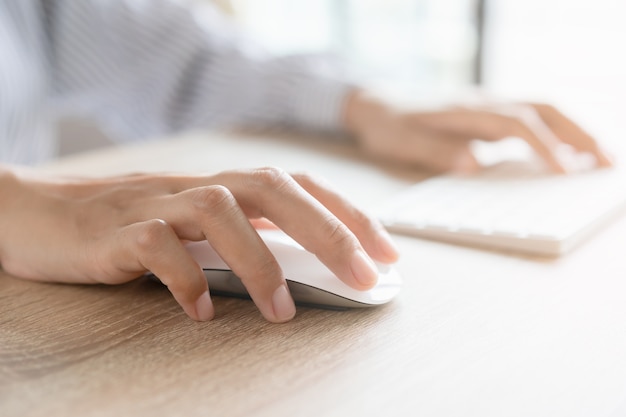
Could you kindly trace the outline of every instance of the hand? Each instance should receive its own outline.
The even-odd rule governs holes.
[[[467,173],[477,171],[480,167],[470,148],[472,140],[495,141],[509,137],[518,137],[528,143],[554,172],[567,173],[567,167],[559,158],[559,148],[564,144],[571,146],[574,150],[591,154],[599,167],[611,166],[611,160],[600,148],[594,139],[582,129],[552,106],[541,104],[496,104],[471,107],[459,107],[438,111],[410,111],[395,109],[389,104],[366,93],[357,91],[351,94],[345,107],[345,122],[347,130],[353,133],[366,152],[393,160],[419,165],[439,172],[454,171]]]
[[[264,317],[271,322],[285,322],[294,316],[295,308],[279,266],[250,223],[250,219],[268,219],[316,255],[344,282],[357,289],[368,289],[376,283],[377,271],[369,256],[386,263],[395,262],[398,254],[388,235],[377,221],[367,216],[319,181],[307,175],[290,175],[276,168],[226,172],[203,176],[161,175],[137,175],[94,180],[44,180],[36,175],[0,168],[0,262],[5,272],[30,280],[76,283],[124,283],[151,271],[166,285],[187,314],[195,320],[207,320],[213,318],[214,310],[203,273],[185,249],[180,240],[208,240],[224,260],[241,279]]]

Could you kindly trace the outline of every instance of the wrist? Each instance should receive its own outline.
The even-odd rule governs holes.
[[[12,195],[15,191],[18,181],[17,177],[14,171],[8,167],[0,164],[0,201],[4,202],[0,206],[0,214],[2,213],[4,208],[8,207],[8,203],[10,203]]]
[[[359,138],[363,137],[365,134],[383,123],[387,118],[391,117],[393,112],[390,108],[383,100],[368,92],[363,90],[353,90],[348,96],[345,102],[343,121],[344,127],[347,132]]]
[[[19,181],[14,171],[9,167],[0,164],[0,244],[0,271],[2,267],[3,250],[4,244],[3,242],[7,235],[6,230],[8,225],[12,220],[11,212],[13,209],[16,191]]]

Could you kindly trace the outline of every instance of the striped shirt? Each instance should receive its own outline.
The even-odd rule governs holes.
[[[93,117],[120,140],[130,141],[195,128],[218,128],[237,125],[289,125],[302,128],[333,131],[339,129],[341,107],[350,85],[339,67],[325,56],[272,56],[252,41],[213,8],[193,6],[179,0],[0,0],[0,162],[31,164],[43,161],[56,155],[52,124],[59,114],[76,113]]]

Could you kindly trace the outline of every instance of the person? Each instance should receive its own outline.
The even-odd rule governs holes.
[[[562,143],[594,156],[600,167],[612,163],[594,139],[556,109],[546,104],[509,104],[486,107],[459,107],[435,111],[403,111],[352,83],[326,58],[308,56],[274,57],[255,45],[213,8],[196,9],[179,1],[87,0],[1,0],[0,15],[0,153],[0,264],[5,272],[24,279],[72,283],[124,283],[151,271],[164,282],[188,316],[198,321],[211,320],[215,312],[205,277],[183,246],[182,240],[207,240],[244,283],[264,318],[274,323],[292,319],[296,311],[280,268],[254,230],[259,223],[270,221],[315,254],[345,283],[360,290],[375,286],[377,272],[372,259],[390,264],[398,259],[398,251],[383,226],[311,174],[290,174],[273,167],[205,175],[145,174],[93,179],[45,178],[26,167],[54,156],[51,109],[91,114],[123,140],[135,140],[191,128],[217,128],[234,125],[276,125],[350,135],[366,153],[437,171],[472,171],[480,168],[469,145],[476,138],[492,142],[511,135],[524,139],[556,173],[567,171],[556,150]]]

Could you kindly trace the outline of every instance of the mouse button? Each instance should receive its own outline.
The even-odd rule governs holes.
[[[382,285],[397,286],[402,286],[403,282],[402,278],[396,269],[390,265],[379,264],[379,271],[378,282],[377,287]]]
[[[375,304],[380,304],[385,303],[389,301],[395,297],[400,291],[400,286],[396,285],[379,285],[367,291],[368,298],[368,302]]]
[[[380,304],[390,300],[398,291],[400,281],[396,271],[388,267],[386,273],[380,274],[378,284],[371,290],[361,291],[351,287],[342,281],[313,254],[305,251],[293,253],[295,251],[291,250],[290,257],[282,257],[278,260],[283,270],[286,279],[305,285],[319,289],[359,303],[372,304]]]
[[[207,241],[200,241],[196,242],[189,242],[185,244],[185,247],[197,263],[204,269],[215,269],[228,270],[230,269]]]
[[[376,267],[377,266],[379,273],[380,274],[384,274],[388,273],[391,269],[391,265],[378,262],[375,262]]]
[[[319,288],[329,289],[334,292],[342,290],[342,284],[346,288],[350,288],[336,277],[334,273],[313,254],[306,251],[296,251],[292,250],[280,250],[273,253],[280,265],[286,279]]]
[[[395,297],[400,291],[403,284],[403,281],[398,271],[389,265],[386,265],[387,268],[379,269],[380,273],[377,285],[371,289],[367,291],[369,299],[374,303],[383,303],[388,301]]]
[[[380,273],[377,284],[372,288],[368,290],[362,291],[357,290],[349,286],[335,277],[323,276],[330,281],[324,281],[324,284],[320,283],[317,286],[341,296],[359,303],[370,305],[376,305],[383,304],[390,301],[400,292],[402,284],[402,279],[396,270],[389,266],[384,273]]]
[[[360,291],[349,286],[338,278],[321,263],[313,264],[317,267],[305,268],[309,265],[301,265],[300,271],[293,272],[286,272],[285,277],[289,280],[311,288],[315,291],[328,293],[346,299],[352,300],[353,302],[370,304],[370,297],[368,294],[369,291]]]
[[[284,232],[280,230],[257,230],[257,232],[271,252],[275,253],[277,251],[289,251],[294,252],[298,251],[307,252],[300,244]]]

